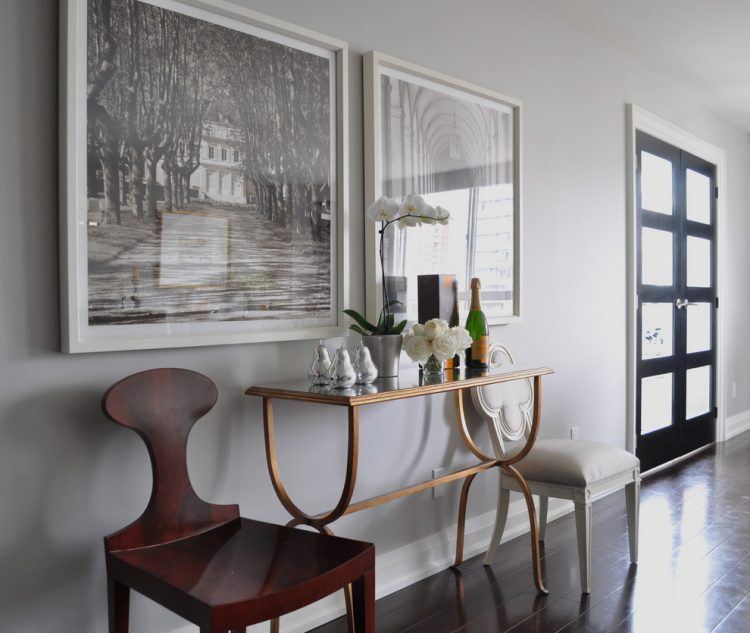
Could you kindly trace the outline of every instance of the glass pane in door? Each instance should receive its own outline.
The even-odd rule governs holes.
[[[695,303],[697,304],[687,306],[687,340],[686,349],[687,353],[693,353],[711,350],[711,303]]]
[[[711,223],[711,181],[709,177],[693,170],[687,168],[686,173],[686,205],[687,219],[693,221],[709,224]]]
[[[707,288],[711,286],[711,241],[693,236],[687,236],[687,285],[690,287],[703,287]]]
[[[641,431],[642,435],[670,426],[672,422],[673,384],[673,373],[642,378],[641,383]]]
[[[645,151],[641,155],[641,205],[643,209],[669,215],[673,214],[673,188],[672,165],[670,161]]]
[[[671,286],[673,282],[673,234],[672,232],[643,227],[642,232],[642,285]]]
[[[703,366],[687,370],[686,375],[686,419],[688,420],[710,412],[711,366]]]
[[[673,305],[669,303],[642,303],[641,323],[642,331],[642,359],[648,359],[673,355]]]

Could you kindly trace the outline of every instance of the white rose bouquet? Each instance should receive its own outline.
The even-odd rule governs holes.
[[[424,364],[433,356],[441,363],[462,352],[472,344],[472,338],[464,327],[458,326],[450,327],[445,320],[437,319],[432,319],[423,324],[415,324],[408,333],[404,336],[403,349],[412,360]]]

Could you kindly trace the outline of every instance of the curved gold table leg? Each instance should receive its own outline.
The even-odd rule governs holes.
[[[301,510],[291,499],[281,479],[277,458],[273,407],[271,397],[263,397],[264,433],[268,471],[276,494],[283,506],[294,518],[287,523],[288,528],[300,525],[308,525],[322,533],[334,535],[327,525],[342,516],[349,505],[355,489],[358,465],[359,407],[348,407],[348,431],[347,464],[344,486],[338,502],[333,510],[322,516],[312,516]],[[343,588],[346,604],[348,628],[350,633],[354,633],[353,600],[351,584]],[[270,621],[270,633],[280,633],[280,618],[275,618]]]
[[[305,524],[315,527],[323,526],[334,521],[342,516],[350,503],[356,484],[358,461],[359,410],[356,406],[348,408],[348,432],[347,465],[344,485],[339,500],[334,509],[325,515],[315,516],[310,515],[301,510],[291,499],[281,479],[278,463],[276,449],[274,417],[272,401],[271,397],[263,397],[264,432],[268,470],[272,484],[279,500],[292,517],[297,521],[296,525]]]
[[[459,505],[459,510],[457,526],[456,551],[455,554],[454,567],[458,567],[463,561],[463,557],[465,530],[466,511],[469,492],[472,483],[476,476],[476,473],[464,479],[461,490]]]
[[[494,461],[497,459],[485,453],[476,443],[473,439],[467,427],[463,397],[464,389],[460,389],[455,392],[456,417],[458,429],[465,446],[477,457],[483,461]],[[457,526],[456,549],[454,566],[460,565],[463,560],[464,539],[465,529],[466,509],[470,487],[476,475],[474,474],[465,479],[461,491]]]
[[[531,492],[525,479],[513,466],[505,464],[501,464],[501,468],[511,475],[519,485],[524,496],[529,516],[532,553],[534,582],[539,592],[546,594],[549,593],[543,582],[541,570],[541,561],[538,536],[538,527],[535,508],[533,498]]]

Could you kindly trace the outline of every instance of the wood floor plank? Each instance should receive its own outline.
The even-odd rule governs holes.
[[[534,592],[528,534],[502,544],[491,567],[484,568],[481,555],[468,560],[457,570],[445,570],[377,601],[377,633],[489,633],[512,632],[619,633],[750,633],[750,431],[723,445],[716,445],[685,462],[643,480],[641,503],[640,559],[638,566],[629,563],[624,494],[618,492],[594,504],[592,536],[592,591],[587,597],[580,594],[576,535],[573,517],[568,515],[548,524],[542,560],[543,575],[550,594],[545,597]],[[341,618],[315,629],[315,633],[345,633],[347,623]]]

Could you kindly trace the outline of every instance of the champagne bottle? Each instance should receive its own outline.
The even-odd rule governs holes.
[[[471,279],[471,303],[469,312],[466,323],[466,328],[472,338],[472,344],[466,351],[466,367],[470,369],[487,369],[489,366],[489,332],[486,317],[481,309],[480,298],[480,292],[481,284],[478,278]]]
[[[452,282],[453,307],[449,322],[450,327],[458,326],[460,321],[458,302],[458,297],[457,282],[454,278]],[[447,360],[445,364],[445,369],[447,370],[460,369],[460,357],[457,353],[453,358]]]

